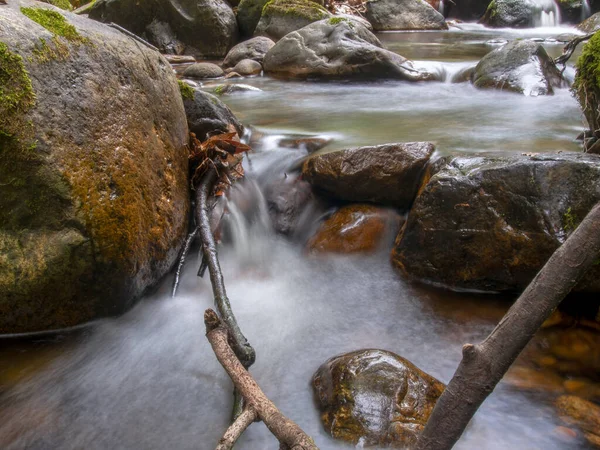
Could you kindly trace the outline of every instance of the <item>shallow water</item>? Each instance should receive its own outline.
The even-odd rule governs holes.
[[[0,353],[0,449],[95,449],[118,448],[153,449],[212,449],[227,426],[231,403],[231,383],[215,358],[204,335],[203,313],[212,303],[209,281],[195,277],[199,261],[191,256],[186,267],[177,299],[170,299],[171,279],[123,317],[105,320],[58,342],[6,343]],[[390,350],[406,357],[422,369],[447,383],[459,361],[462,344],[483,339],[508,306],[498,297],[475,297],[435,290],[407,283],[390,265],[387,251],[368,257],[307,257],[300,245],[278,238],[264,224],[264,215],[257,214],[254,223],[234,222],[239,232],[219,250],[228,292],[242,329],[258,353],[257,363],[250,369],[269,397],[318,442],[321,449],[350,448],[325,434],[314,405],[309,381],[320,364],[330,357],[346,351],[372,347]],[[580,111],[567,90],[559,90],[555,96],[532,98],[501,92],[475,90],[467,83],[298,83],[256,78],[242,81],[261,88],[264,92],[235,94],[224,98],[243,122],[255,126],[256,147],[246,174],[261,185],[280,176],[305,153],[277,148],[273,134],[295,132],[323,135],[334,139],[328,148],[417,140],[434,140],[440,152],[469,151],[531,152],[579,149],[573,138],[583,129]],[[555,430],[559,422],[546,397],[527,395],[501,384],[485,403],[456,449],[568,449],[587,448],[579,442],[562,440]],[[241,440],[239,449],[277,448],[277,443],[262,424],[253,424]],[[449,71],[462,67],[479,56],[463,50],[462,57],[437,60]],[[429,42],[446,37],[451,46],[457,32],[403,34]],[[395,49],[394,39],[407,49],[413,45],[387,33],[382,40]],[[424,53],[414,59],[429,60]]]

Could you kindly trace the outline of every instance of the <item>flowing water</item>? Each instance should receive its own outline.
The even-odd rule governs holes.
[[[311,375],[328,357],[360,348],[385,348],[406,357],[422,369],[447,382],[458,365],[462,344],[483,339],[506,310],[507,302],[493,296],[477,297],[435,290],[408,283],[391,267],[387,250],[371,256],[308,256],[300,243],[278,237],[271,230],[262,193],[267,183],[282,178],[307,152],[278,146],[278,137],[290,133],[322,136],[333,140],[328,149],[397,141],[432,140],[441,153],[494,151],[511,152],[578,151],[574,137],[584,128],[579,108],[566,89],[553,96],[533,98],[493,91],[478,91],[467,83],[344,83],[286,82],[256,77],[242,81],[263,90],[224,97],[237,115],[254,129],[252,141],[256,150],[245,163],[248,180],[234,191],[250,193],[255,213],[247,218],[244,196],[231,196],[229,218],[230,238],[219,250],[229,296],[242,329],[257,351],[257,361],[251,371],[268,396],[314,438],[322,449],[350,448],[347,444],[334,441],[322,429],[310,386]],[[105,320],[66,336],[39,338],[29,341],[5,341],[0,353],[0,449],[96,449],[119,448],[146,449],[212,449],[227,425],[231,403],[231,383],[216,360],[204,335],[203,311],[213,305],[209,280],[196,277],[199,260],[189,257],[177,298],[170,299],[171,279],[124,316]],[[580,441],[562,438],[556,431],[560,421],[545,395],[524,394],[502,383],[485,403],[458,445],[458,449],[586,449]],[[499,40],[514,38],[513,32],[474,28],[468,31],[384,34],[381,39],[393,50],[452,74],[474,63]],[[262,424],[253,424],[236,447],[242,449],[277,448],[277,443]]]

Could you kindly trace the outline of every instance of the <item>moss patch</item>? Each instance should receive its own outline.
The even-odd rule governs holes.
[[[70,53],[68,48],[56,35],[52,39],[52,46],[49,46],[46,40],[40,37],[40,42],[33,51],[34,54],[39,62],[44,63],[48,62],[52,60],[64,60],[68,57]]]
[[[224,92],[226,85],[219,85],[214,89],[214,93],[217,95],[222,95]]]
[[[184,99],[193,100],[194,96],[194,89],[190,86],[184,82],[180,80],[178,80],[179,89],[182,97]]]
[[[10,51],[5,43],[0,42],[0,137],[8,138],[16,136],[22,129],[24,125],[24,115],[35,103],[35,96],[29,75],[25,67],[21,56]]]
[[[21,12],[26,16],[45,28],[56,36],[60,36],[72,42],[78,42],[82,43],[87,40],[79,34],[74,26],[67,22],[63,15],[56,11],[40,8],[31,8],[21,7]]]
[[[310,0],[270,0],[264,7],[262,13],[263,16],[270,15],[289,15],[298,17],[313,21],[323,20],[329,16],[329,12],[322,6]]]
[[[572,92],[579,102],[587,119],[591,129],[596,137],[600,137],[600,113],[598,109],[600,100],[600,34],[598,31],[588,42],[583,48],[581,56],[578,59],[576,65],[576,76],[572,88]]]
[[[69,1],[70,0],[44,0],[44,2],[52,5],[61,9],[68,11],[72,11],[73,7]]]

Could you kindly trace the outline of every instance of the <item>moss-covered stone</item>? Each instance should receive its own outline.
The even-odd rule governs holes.
[[[237,13],[237,18],[242,36],[252,36],[262,14],[263,9],[265,5],[269,0],[241,0],[238,6]]]
[[[63,37],[72,42],[84,42],[85,40],[78,32],[75,27],[68,22],[63,15],[56,11],[42,8],[28,7],[22,7],[21,12],[26,16],[57,36]]]
[[[571,90],[579,102],[590,127],[596,137],[600,137],[600,114],[599,110],[600,104],[600,32],[597,32],[583,47],[581,55],[578,59],[576,65],[576,76]]]
[[[267,36],[275,40],[279,39],[291,32],[299,29],[309,24],[333,16],[324,7],[310,0],[270,0],[263,8],[260,20],[256,27],[255,34]]]
[[[44,2],[50,4],[59,8],[63,10],[70,11],[74,10],[73,9],[73,5],[68,1],[70,0],[44,0]]]
[[[183,99],[192,100],[194,97],[194,89],[190,86],[184,82],[178,79],[178,83],[181,95]]]

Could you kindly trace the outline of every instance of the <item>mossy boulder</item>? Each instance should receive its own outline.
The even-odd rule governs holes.
[[[12,0],[0,9],[0,177],[2,184],[0,199],[0,333],[20,333],[68,327],[102,316],[123,311],[170,269],[185,238],[189,205],[187,187],[187,125],[177,82],[168,63],[160,55],[109,27],[48,5],[26,0]]]
[[[366,12],[365,17],[372,24],[374,31],[405,30],[444,30],[448,28],[443,15],[424,0],[369,0],[366,4]]]
[[[550,95],[554,94],[554,88],[566,86],[566,82],[552,59],[541,44],[527,40],[515,40],[500,48],[494,50],[483,57],[476,67],[473,76],[473,85],[481,89],[496,89],[519,93],[529,96]]]
[[[314,22],[331,17],[333,15],[322,6],[310,0],[269,0],[264,7],[259,21],[254,32],[255,35],[266,36],[276,41],[280,39],[289,33],[300,29]]]
[[[442,159],[429,166],[424,184],[410,212],[405,226],[398,236],[392,258],[394,264],[410,277],[456,289],[484,291],[520,291],[526,287],[554,252],[600,199],[600,158],[582,153],[549,154],[508,156],[485,155],[479,156],[451,156]],[[581,291],[600,292],[600,266],[595,265],[575,289]]]
[[[241,35],[247,37],[252,36],[261,17],[263,9],[266,4],[269,0],[241,0],[237,9],[237,19]]]
[[[544,4],[528,0],[492,0],[481,20],[482,23],[488,26],[498,28],[510,27],[515,28],[529,28],[541,25],[541,23],[537,23],[541,18],[541,14],[544,9]],[[554,8],[553,2],[547,2],[547,8]]]
[[[156,20],[168,24],[178,40],[186,45],[186,53],[204,57],[223,57],[232,46],[237,42],[238,34],[238,27],[234,12],[229,4],[224,0],[146,0],[142,1],[134,0],[96,0],[91,7],[87,8],[82,12],[88,14],[90,18],[104,22],[113,22],[140,36],[145,36],[148,27]]]
[[[302,174],[304,179],[310,183],[314,189],[326,196],[338,200],[352,202],[368,202],[392,206],[401,209],[409,208],[417,193],[425,168],[435,149],[433,144],[425,142],[387,144],[376,146],[341,150],[313,156],[304,163]]]
[[[266,55],[263,64],[264,72],[274,77],[287,78],[316,78],[327,79],[352,78],[356,79],[375,78],[389,78],[416,81],[424,81],[437,79],[434,74],[414,67],[412,62],[403,57],[384,48],[378,38],[366,27],[358,21],[338,16],[312,23],[297,31],[288,34],[278,42]]]
[[[407,360],[389,351],[372,349],[349,352],[332,358],[319,367],[313,378],[313,387],[324,427],[334,438],[350,442],[361,447],[382,447],[411,448],[415,443],[445,387],[443,383],[419,369]]]
[[[596,138],[600,138],[600,33],[597,32],[583,47],[581,55],[578,59],[576,65],[576,76],[572,87],[572,91],[579,102],[581,106],[590,128],[593,132]]]
[[[307,250],[312,253],[338,253],[342,254],[363,253],[373,253],[392,243],[394,235],[400,230],[400,216],[392,210],[366,204],[353,204],[341,208],[323,222],[315,234],[309,240],[307,244]]]
[[[600,13],[596,13],[591,16],[582,22],[576,28],[587,34],[589,34],[600,30]]]

